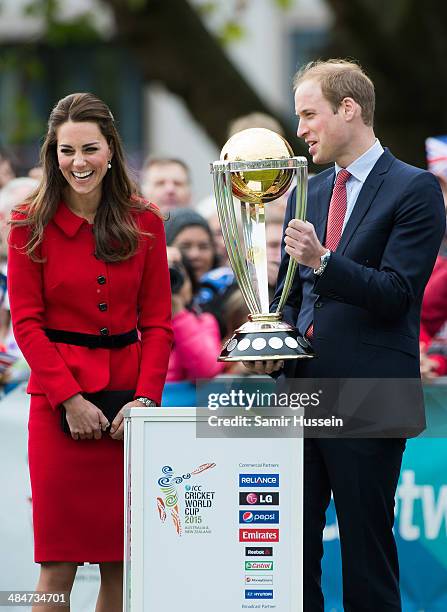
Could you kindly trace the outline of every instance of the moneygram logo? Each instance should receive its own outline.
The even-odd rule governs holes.
[[[274,506],[279,505],[279,492],[264,493],[262,492],[239,492],[239,505],[270,505]]]
[[[273,547],[247,547],[246,546],[245,551],[247,557],[252,557],[254,556],[259,557],[263,556],[264,557],[268,557],[273,555]]]
[[[245,592],[245,599],[273,599],[273,590],[267,589],[246,589]]]
[[[266,524],[275,524],[279,523],[279,511],[261,512],[239,511],[239,523]]]
[[[254,528],[252,529],[248,529],[241,528],[239,531],[239,542],[279,542],[279,529],[277,528],[258,529]]]
[[[245,570],[248,571],[272,571],[273,569],[273,561],[245,561]]]
[[[239,487],[279,487],[279,474],[239,474]]]
[[[252,586],[262,586],[273,585],[273,575],[246,575],[245,578],[245,584]]]

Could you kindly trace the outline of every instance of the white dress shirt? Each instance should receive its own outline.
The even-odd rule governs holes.
[[[384,150],[377,138],[375,143],[364,153],[345,168],[351,175],[346,183],[347,197],[347,208],[343,226],[343,231],[353,210],[359,194],[369,174],[384,151]],[[335,162],[335,168],[336,176],[342,168]]]

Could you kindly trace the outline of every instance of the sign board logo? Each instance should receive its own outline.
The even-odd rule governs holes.
[[[245,561],[245,570],[248,571],[272,571],[273,569],[273,561]]]
[[[279,487],[279,474],[239,474],[239,487],[270,487],[275,488]]]
[[[266,557],[273,556],[273,547],[246,547],[245,550],[246,556],[249,557],[253,556],[260,557]]]
[[[239,492],[239,505],[268,505],[275,506],[279,505],[279,492]]]
[[[239,531],[239,542],[279,542],[279,529],[277,528],[256,529],[256,528],[249,529],[241,528]]]
[[[258,512],[245,511],[241,510],[243,511],[239,511],[239,523],[266,524],[279,524],[279,511],[256,511]]]
[[[273,585],[273,575],[245,575],[245,584],[253,586],[262,586]]]
[[[273,599],[273,590],[271,589],[246,589],[245,592],[245,599]]]
[[[245,493],[240,493],[240,503],[244,504],[245,503],[249,504],[254,505],[258,503],[258,497],[257,493],[252,492],[254,493],[243,494]],[[245,499],[244,500],[244,495],[245,495]]]
[[[181,535],[183,530],[181,518],[179,510],[178,495],[177,485],[194,476],[215,467],[216,463],[206,463],[199,466],[190,472],[182,475],[175,475],[172,467],[165,465],[162,469],[162,475],[157,482],[163,496],[157,497],[157,506],[160,519],[163,524],[166,521],[168,510],[170,514],[177,534]]]

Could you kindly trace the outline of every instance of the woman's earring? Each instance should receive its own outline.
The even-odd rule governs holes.
[[[112,167],[111,162],[109,159],[108,165],[108,169],[111,169]]]

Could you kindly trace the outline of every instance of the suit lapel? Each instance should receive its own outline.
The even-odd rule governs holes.
[[[352,212],[341,237],[339,244],[336,250],[339,253],[344,253],[356,229],[370,207],[378,191],[384,180],[385,175],[394,159],[391,153],[387,149],[378,160],[368,176],[358,196]]]
[[[335,176],[335,172],[332,172],[319,186],[317,196],[317,204],[315,214],[315,220],[314,225],[317,236],[321,243],[324,243],[329,206],[332,193],[334,180]]]

